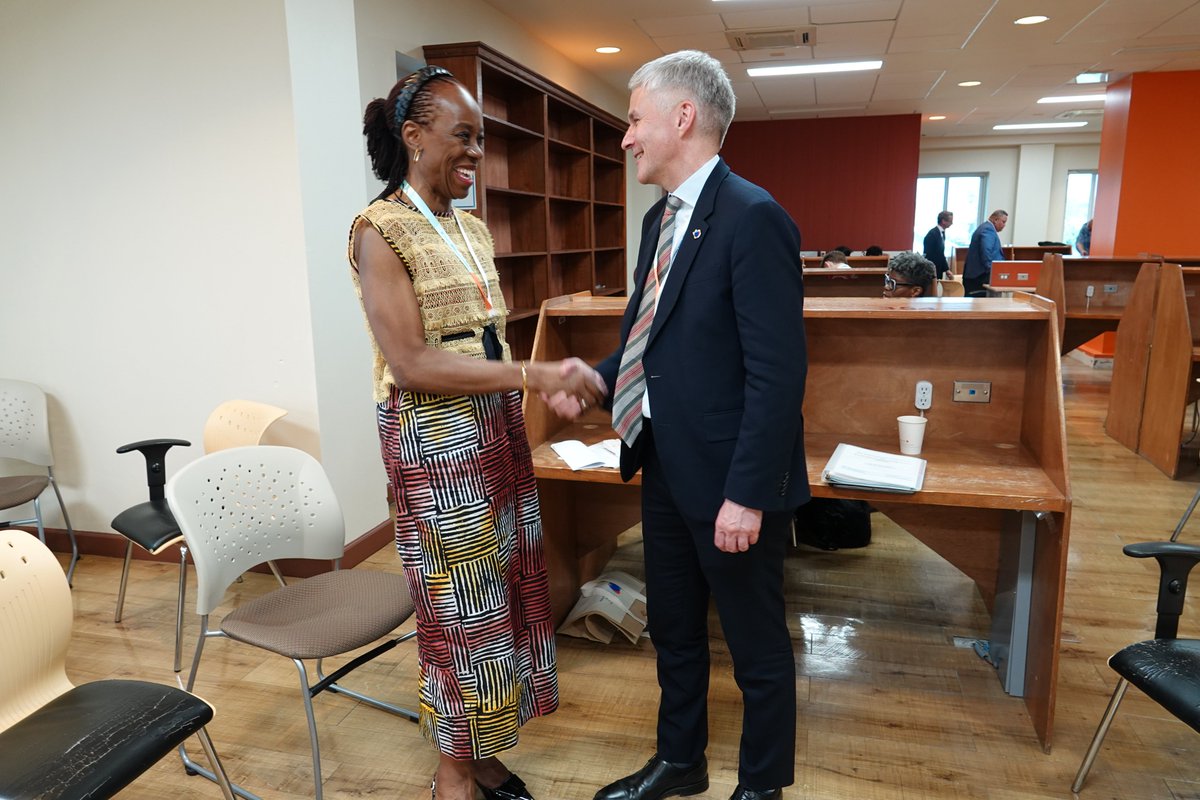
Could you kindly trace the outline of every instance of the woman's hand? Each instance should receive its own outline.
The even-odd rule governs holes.
[[[588,408],[599,405],[607,393],[607,389],[601,376],[581,359],[569,358],[559,362],[528,364],[529,369],[536,367],[538,371],[538,383],[536,387],[542,400],[561,417],[574,421]]]

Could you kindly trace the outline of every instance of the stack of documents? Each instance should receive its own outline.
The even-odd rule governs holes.
[[[837,446],[822,473],[822,478],[827,484],[843,488],[903,493],[914,493],[922,488],[927,462],[919,458],[866,449],[842,443]]]
[[[619,467],[620,439],[615,438],[602,441],[589,446],[578,440],[567,440],[551,444],[551,449],[574,471],[593,468],[611,468],[615,469]]]

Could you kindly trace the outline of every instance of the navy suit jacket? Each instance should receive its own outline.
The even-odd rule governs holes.
[[[943,230],[940,225],[935,225],[925,236],[923,244],[923,253],[926,259],[932,262],[936,269],[936,275],[940,278],[948,270],[948,264],[945,256]]]
[[[697,519],[713,519],[726,497],[746,507],[768,511],[790,511],[810,499],[804,451],[802,409],[807,366],[799,231],[789,216],[766,191],[733,174],[723,160],[718,162],[703,188],[665,282],[643,356],[651,407],[654,446],[675,501]],[[659,234],[665,197],[646,213],[633,288],[622,324],[621,347],[597,366],[612,395],[623,349],[635,317]],[[641,468],[644,433],[632,448],[622,446],[621,475],[627,481]]]

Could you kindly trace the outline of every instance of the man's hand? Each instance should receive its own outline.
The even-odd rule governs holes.
[[[714,539],[714,544],[718,550],[729,553],[744,552],[758,541],[763,511],[745,507],[727,498],[720,509],[716,519]]]

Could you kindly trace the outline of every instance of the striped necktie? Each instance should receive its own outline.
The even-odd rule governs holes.
[[[660,292],[670,267],[673,247],[675,215],[683,202],[678,198],[669,194],[661,222],[655,264],[647,272],[636,317],[624,348],[614,392],[613,427],[623,441],[631,446],[641,432],[643,418],[642,399],[646,384],[642,360]]]

